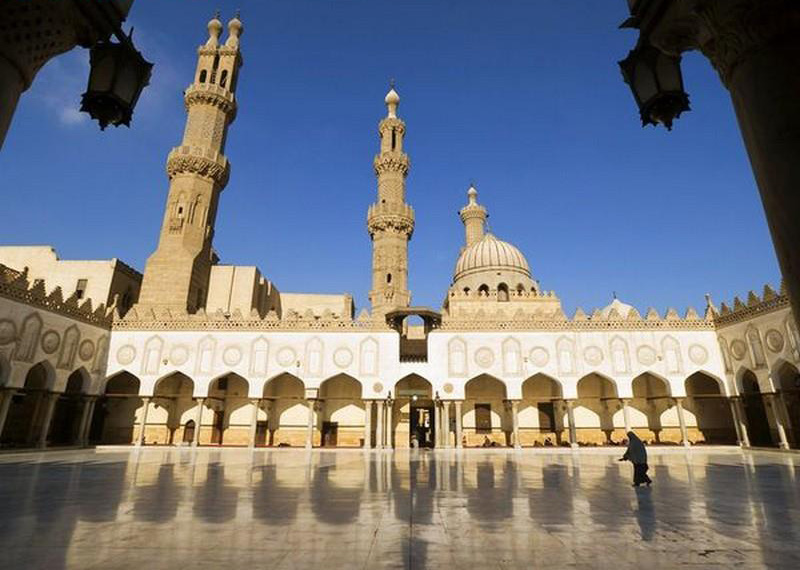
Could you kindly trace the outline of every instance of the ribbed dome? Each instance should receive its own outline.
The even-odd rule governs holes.
[[[456,264],[454,280],[457,280],[467,275],[483,271],[502,270],[520,273],[530,278],[530,271],[528,263],[523,254],[514,246],[497,238],[491,234],[487,233],[480,240],[463,250]]]
[[[628,304],[621,301],[615,297],[611,303],[605,307],[600,311],[603,318],[608,318],[609,314],[611,313],[612,309],[616,311],[619,316],[623,319],[627,318],[630,312],[634,307]]]

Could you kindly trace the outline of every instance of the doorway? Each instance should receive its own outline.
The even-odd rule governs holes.
[[[415,439],[420,448],[435,448],[435,409],[432,403],[426,402],[412,401],[410,409],[409,445],[413,447]]]

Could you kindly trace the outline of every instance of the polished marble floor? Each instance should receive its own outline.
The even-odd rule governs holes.
[[[719,449],[651,451],[652,489],[630,487],[631,464],[617,462],[618,451],[559,452],[498,450],[392,452],[204,449],[149,448],[140,451],[119,449],[0,455],[0,568],[48,569],[247,569],[467,568],[489,569],[526,568],[800,568],[800,455]]]

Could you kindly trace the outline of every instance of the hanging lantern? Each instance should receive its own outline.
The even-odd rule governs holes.
[[[110,124],[115,126],[124,125],[129,126],[135,106],[142,91],[149,83],[152,67],[134,47],[129,37],[121,33],[121,43],[106,41],[99,42],[91,48],[90,57],[91,68],[87,90],[82,97],[81,111],[89,113],[92,118],[97,120],[103,130]]]
[[[628,84],[639,107],[643,126],[661,123],[670,131],[674,120],[683,112],[690,110],[688,94],[684,90],[680,63],[682,57],[666,54],[650,44],[641,44],[629,53],[627,58],[619,63],[624,79]]]

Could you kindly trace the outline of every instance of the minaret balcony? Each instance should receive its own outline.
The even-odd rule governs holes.
[[[375,156],[373,164],[376,176],[386,172],[400,172],[403,176],[407,176],[410,166],[410,161],[407,154],[394,151],[388,151]]]
[[[167,162],[167,173],[170,179],[180,174],[191,174],[211,179],[223,188],[229,179],[230,166],[226,157],[221,153],[205,148],[185,145],[174,148],[170,153]]]
[[[235,117],[237,106],[234,94],[226,88],[223,88],[217,85],[208,83],[195,83],[186,89],[184,93],[185,106],[188,111],[192,105],[199,104],[214,106],[231,115],[229,122],[232,122]]]
[[[377,203],[369,206],[367,216],[368,229],[371,236],[380,231],[394,230],[403,233],[408,234],[409,238],[413,232],[414,226],[414,209],[406,203],[396,204]]]

